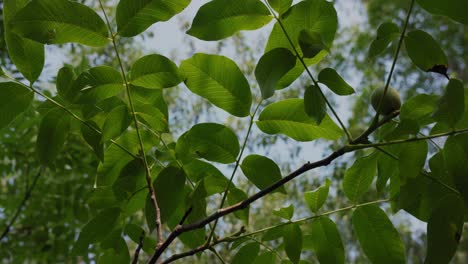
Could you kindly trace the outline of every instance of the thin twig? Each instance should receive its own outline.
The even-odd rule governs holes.
[[[145,236],[145,231],[143,230],[140,236],[138,245],[135,251],[134,257],[132,263],[133,264],[137,264],[138,262],[139,255],[141,250],[142,249]]]
[[[151,172],[149,167],[145,150],[139,127],[139,123],[136,114],[132,99],[129,83],[127,79],[125,69],[123,65],[122,60],[119,53],[111,25],[108,18],[101,0],[99,0],[99,3],[105,18],[111,38],[113,47],[115,51],[117,60],[119,64],[122,76],[125,83],[126,91],[127,96],[135,127],[136,132],[140,146],[142,159],[146,174],[146,180],[150,194],[151,201],[154,208],[155,214],[155,218],[158,241],[157,243],[157,247],[161,244],[163,239],[162,234],[161,214],[160,211],[151,177]]]
[[[8,224],[5,228],[0,237],[0,241],[4,239],[7,236],[15,222],[26,203],[29,199],[31,196],[31,194],[34,189],[39,178],[42,173],[43,168],[41,167],[38,172],[35,176],[31,185],[26,191],[24,196],[14,215]]]

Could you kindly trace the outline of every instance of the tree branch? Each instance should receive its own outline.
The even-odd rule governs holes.
[[[133,264],[137,264],[138,262],[139,255],[141,250],[142,249],[145,235],[145,231],[141,231],[143,232],[141,233],[138,245],[135,251],[134,257],[132,263]]]
[[[8,224],[5,228],[0,237],[0,241],[4,239],[7,236],[15,222],[24,206],[31,196],[32,191],[33,191],[40,176],[42,172],[43,168],[41,167],[38,172],[35,176],[33,180],[33,182],[29,188],[30,189],[27,189],[23,199],[17,209],[14,215]]]

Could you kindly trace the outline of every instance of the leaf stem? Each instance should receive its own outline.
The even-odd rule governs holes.
[[[126,92],[135,127],[136,132],[138,139],[140,147],[143,164],[145,168],[146,174],[146,180],[150,194],[151,201],[154,208],[156,217],[155,218],[157,234],[158,240],[157,247],[159,247],[163,239],[162,234],[161,215],[159,206],[156,197],[156,195],[153,184],[152,185],[151,172],[148,163],[146,154],[143,142],[140,131],[139,124],[136,114],[133,102],[129,83],[127,79],[125,69],[123,65],[121,57],[117,47],[116,40],[115,36],[101,0],[99,0],[99,3],[107,24],[109,32],[112,37],[112,44],[116,54],[116,57],[120,67],[121,73],[125,83]]]

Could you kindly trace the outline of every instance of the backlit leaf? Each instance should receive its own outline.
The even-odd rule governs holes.
[[[456,123],[461,119],[465,111],[465,107],[464,90],[463,83],[459,80],[451,78],[442,96],[438,102],[437,108],[434,110],[433,117],[436,121],[445,123],[452,128],[454,128]]]
[[[234,256],[231,263],[236,264],[248,264],[253,263],[256,258],[258,254],[260,249],[260,245],[257,243],[250,243],[245,245],[241,248],[239,250]]]
[[[315,213],[322,207],[325,202],[326,198],[328,197],[329,187],[331,183],[330,179],[326,179],[326,182],[324,186],[320,186],[320,187],[312,191],[306,192],[304,194],[304,198],[310,210]]]
[[[286,254],[290,260],[294,263],[298,263],[299,262],[302,249],[302,232],[300,226],[297,224],[290,224],[288,225],[283,227],[283,231],[284,247]]]
[[[401,152],[400,152],[398,165],[399,165],[400,178],[404,183],[406,179],[412,178],[416,178],[419,174],[425,162],[428,150],[427,142],[423,141],[417,141],[404,144],[401,148]]]
[[[138,86],[153,89],[167,88],[175,86],[182,82],[182,80],[179,74],[176,64],[167,58],[161,55],[157,54],[151,54],[143,57],[137,60],[132,67],[131,74],[131,84]]]
[[[324,98],[319,87],[314,85],[306,87],[304,95],[304,109],[308,116],[315,120],[317,124],[320,124],[325,117],[326,113],[327,106]]]
[[[0,129],[6,126],[11,122],[19,115],[28,109],[33,100],[34,94],[30,90],[23,86],[19,84],[12,82],[0,82]]]
[[[342,78],[334,69],[330,68],[326,68],[322,70],[321,70],[318,76],[318,81],[324,84],[337,95],[349,95],[354,93],[355,92],[353,88],[347,83],[342,79]]]
[[[48,165],[54,161],[56,157],[63,147],[69,132],[71,116],[63,110],[59,108],[52,108],[43,118],[40,125],[36,145],[36,150],[39,157],[40,162],[45,165]]]
[[[102,134],[102,141],[104,142],[111,139],[115,138],[121,135],[127,128],[131,124],[132,120],[131,116],[128,109],[126,105],[122,105],[113,109],[108,115],[103,125]]]
[[[371,154],[371,155],[363,157],[357,159],[351,167],[346,170],[345,175],[343,181],[343,191],[348,198],[353,202],[357,202],[362,195],[368,190],[376,174],[377,170],[377,164],[376,155]]]
[[[417,0],[418,4],[429,12],[436,15],[442,15],[447,16],[454,20],[464,24],[468,26],[468,18],[466,14],[465,10],[468,10],[468,2],[464,0],[448,0],[444,1],[430,0]]]
[[[380,25],[377,31],[377,35],[376,37],[372,42],[369,49],[368,54],[369,57],[372,58],[380,54],[388,47],[390,43],[399,37],[400,33],[399,27],[395,24],[391,22],[385,22]]]
[[[280,169],[276,163],[272,160],[266,157],[258,155],[250,155],[245,157],[241,165],[241,168],[245,176],[260,189],[264,189],[282,178]],[[285,194],[287,192],[283,186],[275,190]]]
[[[314,253],[316,254],[318,259],[321,264],[335,264],[344,263],[345,255],[343,243],[335,223],[327,217],[320,217],[312,222],[310,227],[311,231],[310,236],[307,236],[307,239],[310,239]]]

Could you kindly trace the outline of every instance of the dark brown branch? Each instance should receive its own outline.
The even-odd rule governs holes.
[[[132,264],[137,264],[138,262],[139,255],[141,250],[142,249],[145,235],[145,231],[142,231],[141,235],[140,236],[138,245],[135,251],[134,258],[132,262]]]
[[[32,191],[33,191],[40,176],[42,171],[42,167],[36,175],[35,176],[32,185],[27,189],[23,199],[17,209],[13,217],[5,228],[0,237],[0,241],[6,237],[10,231],[15,222],[26,203],[29,199],[31,196]]]

